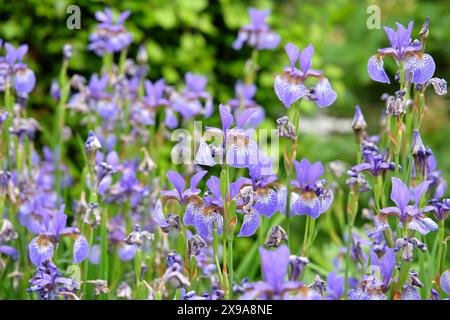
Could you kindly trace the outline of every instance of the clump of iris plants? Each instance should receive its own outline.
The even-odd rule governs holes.
[[[241,79],[236,79],[235,96],[228,101],[216,101],[210,90],[207,76],[187,71],[182,84],[148,77],[148,54],[143,44],[137,45],[125,24],[132,12],[118,13],[108,8],[95,14],[98,23],[85,46],[101,63],[95,73],[84,77],[70,71],[74,47],[67,43],[61,50],[61,76],[53,81],[49,91],[54,103],[52,125],[45,126],[34,119],[27,105],[39,76],[27,64],[28,45],[15,46],[0,39],[0,89],[3,101],[0,113],[0,298],[60,300],[65,299],[143,299],[220,300],[224,299],[389,300],[447,299],[450,294],[450,272],[447,265],[447,242],[445,225],[450,209],[450,199],[446,198],[447,184],[425,136],[421,136],[428,94],[447,94],[447,81],[434,76],[436,66],[432,56],[425,51],[429,25],[428,17],[416,38],[412,21],[406,26],[396,22],[396,30],[385,26],[388,46],[368,58],[367,71],[372,80],[390,85],[381,99],[385,105],[378,135],[370,135],[362,107],[356,105],[352,128],[355,135],[354,163],[347,165],[338,160],[328,163],[304,157],[299,151],[302,141],[300,117],[305,103],[313,103],[322,110],[333,106],[339,97],[325,73],[312,60],[315,53],[313,44],[285,43],[286,63],[273,78],[274,92],[283,116],[272,122],[275,140],[283,145],[280,152],[270,152],[258,131],[267,114],[265,104],[256,98],[260,51],[268,55],[284,41],[268,23],[270,10],[248,9],[250,23],[241,27],[231,47],[237,51],[248,45],[252,50]],[[388,76],[383,63],[392,58],[396,74]],[[237,242],[245,243],[245,256],[237,256],[235,248]],[[328,244],[317,241],[319,233],[330,239]],[[138,53],[134,58],[129,55],[135,45]],[[281,161],[282,171],[274,166]],[[83,160],[74,166],[74,158]]]

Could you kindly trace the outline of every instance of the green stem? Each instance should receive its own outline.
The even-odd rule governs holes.
[[[344,295],[345,299],[347,299],[349,287],[349,278],[350,258],[351,254],[349,253],[351,252],[352,234],[353,223],[349,223],[347,226],[347,238],[346,247],[345,266],[346,264],[345,271],[345,288]]]
[[[441,273],[443,271],[445,263],[445,256],[444,258],[442,257],[444,249],[445,241],[444,243],[445,229],[445,220],[439,220],[438,239],[438,246],[437,261],[436,268],[437,266],[436,274],[436,278],[439,278]]]
[[[101,256],[100,275],[101,279],[108,281],[108,269],[109,263],[108,265],[109,258],[108,260],[107,232],[108,210],[108,208],[105,208],[102,213],[101,230]]]
[[[213,248],[214,258],[218,274],[220,286],[222,288],[224,288],[223,277],[222,273],[221,269],[222,270],[219,259],[218,254],[218,245],[219,247],[218,240],[218,236],[216,226],[214,226],[214,230]]]
[[[61,187],[62,179],[62,173],[61,169],[62,157],[64,153],[64,146],[63,142],[65,119],[65,106],[69,97],[70,85],[67,75],[68,60],[64,58],[63,62],[59,77],[59,85],[61,92],[60,99],[56,108],[54,128],[53,137],[53,149],[55,160],[56,189],[58,197],[58,203],[62,203],[62,185]]]
[[[309,229],[310,219],[308,218],[311,218],[307,215],[306,217],[305,215],[305,229],[304,233],[303,248],[301,254],[301,255],[305,255],[307,246],[308,238]]]
[[[125,70],[124,70],[126,58],[127,56],[127,49],[123,49],[120,53],[119,60],[119,77],[123,75]]]
[[[85,259],[83,266],[83,284],[82,288],[83,298],[84,299],[86,300],[90,298],[90,294],[88,297],[87,292],[87,282],[89,275],[89,259]],[[87,233],[89,234],[88,237],[89,248],[93,248],[92,247],[94,236],[94,229],[90,226],[88,226]]]
[[[136,253],[135,260],[135,264],[134,266],[135,270],[135,274],[136,280],[135,278],[136,292],[137,298],[139,299],[141,298],[140,293],[140,288],[142,269],[142,251],[140,247],[138,247]]]
[[[228,240],[228,244],[229,264],[229,294],[228,298],[231,299],[233,298],[233,290],[234,272],[233,267],[234,269],[233,262],[233,236],[230,236]]]
[[[295,127],[296,133],[295,139],[293,142],[291,139],[291,150],[290,154],[285,155],[285,166],[287,181],[287,193],[285,214],[286,220],[288,239],[288,246],[292,253],[293,249],[292,244],[291,229],[291,197],[292,187],[291,182],[292,176],[294,169],[294,161],[297,155],[297,145],[299,133],[300,107],[300,101],[294,105],[294,110],[292,118],[292,122]],[[289,157],[289,159],[286,158]]]
[[[5,108],[8,113],[8,117],[3,125],[3,138],[5,150],[4,149],[4,154],[9,170],[12,170],[12,165],[10,155],[10,135],[8,131],[12,123],[12,119],[14,118],[13,107],[13,100],[11,96],[11,91],[8,78],[5,84],[4,99]]]
[[[258,230],[258,242],[260,245],[264,245],[265,240],[264,229],[264,219],[262,215],[260,219],[261,219],[260,224]]]

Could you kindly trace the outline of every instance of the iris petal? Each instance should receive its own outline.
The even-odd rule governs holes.
[[[156,204],[155,208],[153,212],[153,220],[163,228],[168,227],[169,225],[165,218],[162,208],[162,204],[160,200],[158,200]]]
[[[54,253],[54,246],[49,239],[44,236],[40,235],[41,236],[36,237],[30,242],[29,247],[29,255],[30,259],[35,266],[40,267],[41,263],[52,258]]]
[[[430,231],[434,231],[438,230],[438,226],[432,219],[428,218],[417,218],[419,219],[414,219],[408,224],[408,228],[412,230],[414,230],[424,235],[428,234]]]
[[[414,83],[418,83],[421,84],[426,82],[432,78],[434,74],[436,66],[434,61],[432,57],[428,54],[424,54],[420,59],[414,56],[407,59],[405,63],[405,67],[406,73],[411,75],[412,77],[411,81]]]
[[[201,140],[199,146],[199,148],[197,152],[195,160],[197,164],[208,166],[212,166],[211,167],[215,165],[215,162],[210,149],[207,143],[203,140]]]
[[[77,235],[77,236],[74,243],[73,252],[73,263],[79,263],[86,259],[89,253],[89,246],[87,241],[85,237],[81,235]]]
[[[18,71],[15,76],[14,85],[16,90],[18,94],[26,94],[30,93],[33,89],[35,85],[36,81],[36,78],[34,72],[30,69],[26,68],[28,69]]]
[[[322,78],[321,80],[320,78],[315,88],[315,95],[316,99],[315,102],[320,108],[327,107],[331,106],[336,100],[337,96],[336,92],[333,90],[329,81],[327,78]]]
[[[441,274],[440,281],[440,285],[442,290],[448,294],[450,294],[450,270],[446,270]]]
[[[368,71],[369,75],[372,79],[372,80],[383,83],[390,83],[390,81],[383,67],[383,60],[374,55],[369,59],[368,64]]]
[[[295,102],[306,95],[307,91],[303,83],[290,81],[290,79],[284,75],[277,75],[275,79],[274,85],[274,89],[276,94],[280,101],[282,101],[284,105],[288,108]]]
[[[259,213],[255,210],[251,210],[250,212],[245,214],[243,221],[242,226],[239,232],[238,237],[247,237],[251,236],[255,233],[259,226],[260,222],[260,217]]]
[[[302,192],[299,197],[297,201],[294,204],[294,209],[296,214],[299,215],[308,215],[314,218],[314,219],[318,217],[320,214],[320,201],[318,197],[314,194],[310,192],[304,193],[306,192]]]
[[[255,201],[254,206],[257,211],[262,214],[270,218],[276,212],[277,208],[277,195],[275,191],[271,189],[258,189],[256,192],[255,197]]]

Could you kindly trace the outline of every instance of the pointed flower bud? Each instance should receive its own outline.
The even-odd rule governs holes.
[[[147,64],[148,60],[148,53],[146,48],[144,44],[141,44],[139,47],[137,55],[136,60],[139,64],[143,65]]]
[[[406,113],[407,106],[409,105],[410,101],[406,100],[405,97],[405,91],[397,91],[394,96],[389,96],[386,100],[386,113],[397,117],[401,115]]]
[[[4,242],[17,239],[18,238],[18,234],[15,230],[14,226],[13,225],[9,220],[5,219],[4,218],[2,226],[0,229],[0,242]]]
[[[354,117],[352,127],[353,130],[358,144],[362,144],[364,138],[365,132],[367,125],[360,107],[357,105],[355,108]]]
[[[65,44],[63,47],[63,56],[65,60],[69,60],[73,55],[73,48],[71,44]]]
[[[414,158],[414,162],[416,174],[421,174],[422,178],[426,176],[428,172],[428,158],[433,154],[430,148],[425,147],[421,139],[420,134],[418,130],[413,130],[413,144],[412,148],[411,153]]]
[[[267,241],[266,239],[265,245],[268,247],[279,247],[283,242],[287,242],[288,240],[288,236],[285,230],[280,226],[276,225],[271,228],[268,234]]]
[[[102,146],[99,140],[93,131],[90,130],[86,141],[85,146],[86,151],[89,164],[89,166],[94,167],[95,165],[95,160],[96,152],[102,148]]]
[[[427,16],[423,24],[419,34],[420,42],[423,47],[425,42],[429,34],[429,17]]]
[[[276,120],[278,133],[278,136],[288,138],[294,141],[296,140],[296,129],[294,125],[289,119],[287,116],[283,116],[283,117]]]
[[[152,234],[147,231],[141,231],[139,225],[135,225],[133,232],[130,233],[124,240],[125,243],[129,245],[133,245],[142,246],[144,242],[144,238],[150,241],[152,241],[154,238],[153,234]]]

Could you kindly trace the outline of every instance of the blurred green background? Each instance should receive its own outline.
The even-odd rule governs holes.
[[[129,55],[135,55],[139,43],[144,42],[149,52],[150,73],[148,77],[153,80],[164,77],[169,84],[181,83],[185,72],[190,71],[207,75],[210,80],[208,88],[214,95],[216,104],[226,101],[234,95],[234,84],[237,79],[242,79],[244,62],[251,56],[251,49],[247,47],[240,51],[232,50],[231,45],[240,26],[249,22],[246,7],[267,8],[273,9],[268,23],[283,38],[280,47],[274,51],[263,51],[260,55],[260,68],[256,100],[265,107],[269,116],[273,120],[285,113],[285,109],[277,99],[273,91],[273,78],[287,62],[283,47],[289,41],[303,47],[312,42],[316,48],[312,67],[324,70],[338,94],[338,100],[334,106],[323,111],[334,116],[351,117],[355,105],[360,103],[370,125],[369,130],[375,133],[378,119],[383,104],[378,98],[385,92],[393,93],[395,88],[369,80],[366,70],[367,60],[378,48],[389,45],[383,29],[367,29],[366,22],[369,16],[367,9],[369,5],[378,5],[381,10],[381,24],[391,26],[397,21],[405,24],[414,18],[415,24],[413,34],[417,35],[425,17],[430,16],[430,33],[426,50],[436,59],[436,77],[448,78],[450,66],[450,10],[447,1],[419,1],[415,0],[393,1],[318,1],[270,0],[248,1],[225,0],[217,1],[198,0],[96,1],[68,1],[32,0],[10,1],[0,0],[0,37],[15,44],[26,43],[30,45],[29,60],[38,77],[38,84],[31,97],[31,108],[44,114],[53,112],[54,104],[48,96],[50,82],[59,73],[62,45],[70,42],[76,50],[70,65],[70,72],[87,75],[97,71],[101,60],[94,54],[86,50],[89,35],[96,24],[94,13],[107,5],[116,10],[131,10],[132,14],[125,25],[134,35],[134,42]],[[449,115],[444,99],[429,93],[428,101],[430,109],[424,130],[424,143],[433,148],[445,172],[450,172],[450,157],[445,156],[447,138],[450,134]],[[352,161],[354,149],[348,147],[352,137],[333,135],[325,139],[305,138],[303,142],[304,155],[328,161],[337,158]],[[70,30],[66,27],[67,7],[74,4],[81,8],[81,30]],[[388,60],[386,64],[392,78],[393,62]],[[310,108],[309,113],[317,112],[317,108]]]
[[[426,49],[434,58],[437,67],[435,76],[449,80],[450,58],[450,10],[448,1],[421,1],[415,0],[393,1],[352,1],[348,0],[326,1],[263,0],[253,1],[224,0],[216,1],[201,0],[91,1],[68,1],[32,0],[10,1],[0,0],[0,38],[17,44],[26,42],[30,47],[28,61],[37,74],[38,83],[30,98],[31,113],[39,119],[53,113],[55,105],[48,95],[51,80],[57,77],[61,63],[61,49],[66,42],[74,45],[74,56],[70,63],[70,73],[79,73],[87,76],[97,71],[102,59],[86,49],[89,35],[97,24],[93,14],[107,5],[116,10],[131,10],[132,14],[125,24],[135,37],[130,52],[130,56],[135,56],[139,44],[144,42],[148,50],[150,70],[147,78],[155,80],[163,76],[168,84],[181,84],[184,80],[184,73],[188,71],[204,74],[209,78],[208,90],[213,93],[216,106],[234,96],[234,84],[239,79],[243,79],[245,61],[251,56],[251,48],[245,47],[240,52],[230,48],[240,26],[248,23],[247,7],[269,8],[273,10],[267,23],[283,38],[280,47],[273,51],[260,52],[260,69],[257,80],[258,90],[255,100],[265,108],[268,115],[267,125],[273,126],[275,119],[285,114],[286,110],[276,97],[273,90],[273,79],[288,62],[283,48],[286,43],[293,42],[302,48],[311,43],[315,45],[314,69],[323,69],[338,94],[337,103],[324,111],[310,106],[304,110],[307,117],[319,112],[335,117],[352,117],[355,104],[361,105],[371,132],[376,134],[379,115],[385,104],[379,100],[383,92],[393,94],[397,88],[372,81],[366,72],[367,60],[377,49],[388,45],[388,39],[382,29],[368,29],[366,23],[369,16],[367,9],[369,5],[378,5],[381,10],[381,25],[393,26],[395,21],[406,24],[411,20],[415,21],[413,36],[417,36],[426,16],[430,16],[430,31]],[[422,133],[423,142],[433,149],[446,178],[450,180],[450,160],[447,143],[450,135],[448,97],[437,97],[429,89],[427,100],[429,109]],[[301,156],[326,162],[338,159],[354,164],[355,150],[353,134],[334,134],[323,136],[306,134],[301,137]],[[67,7],[74,3],[81,8],[81,30],[70,30],[66,27]],[[386,64],[390,78],[393,78],[394,62],[387,59]],[[238,249],[243,254],[250,239],[243,239]],[[325,251],[320,257],[326,260],[328,255]]]

